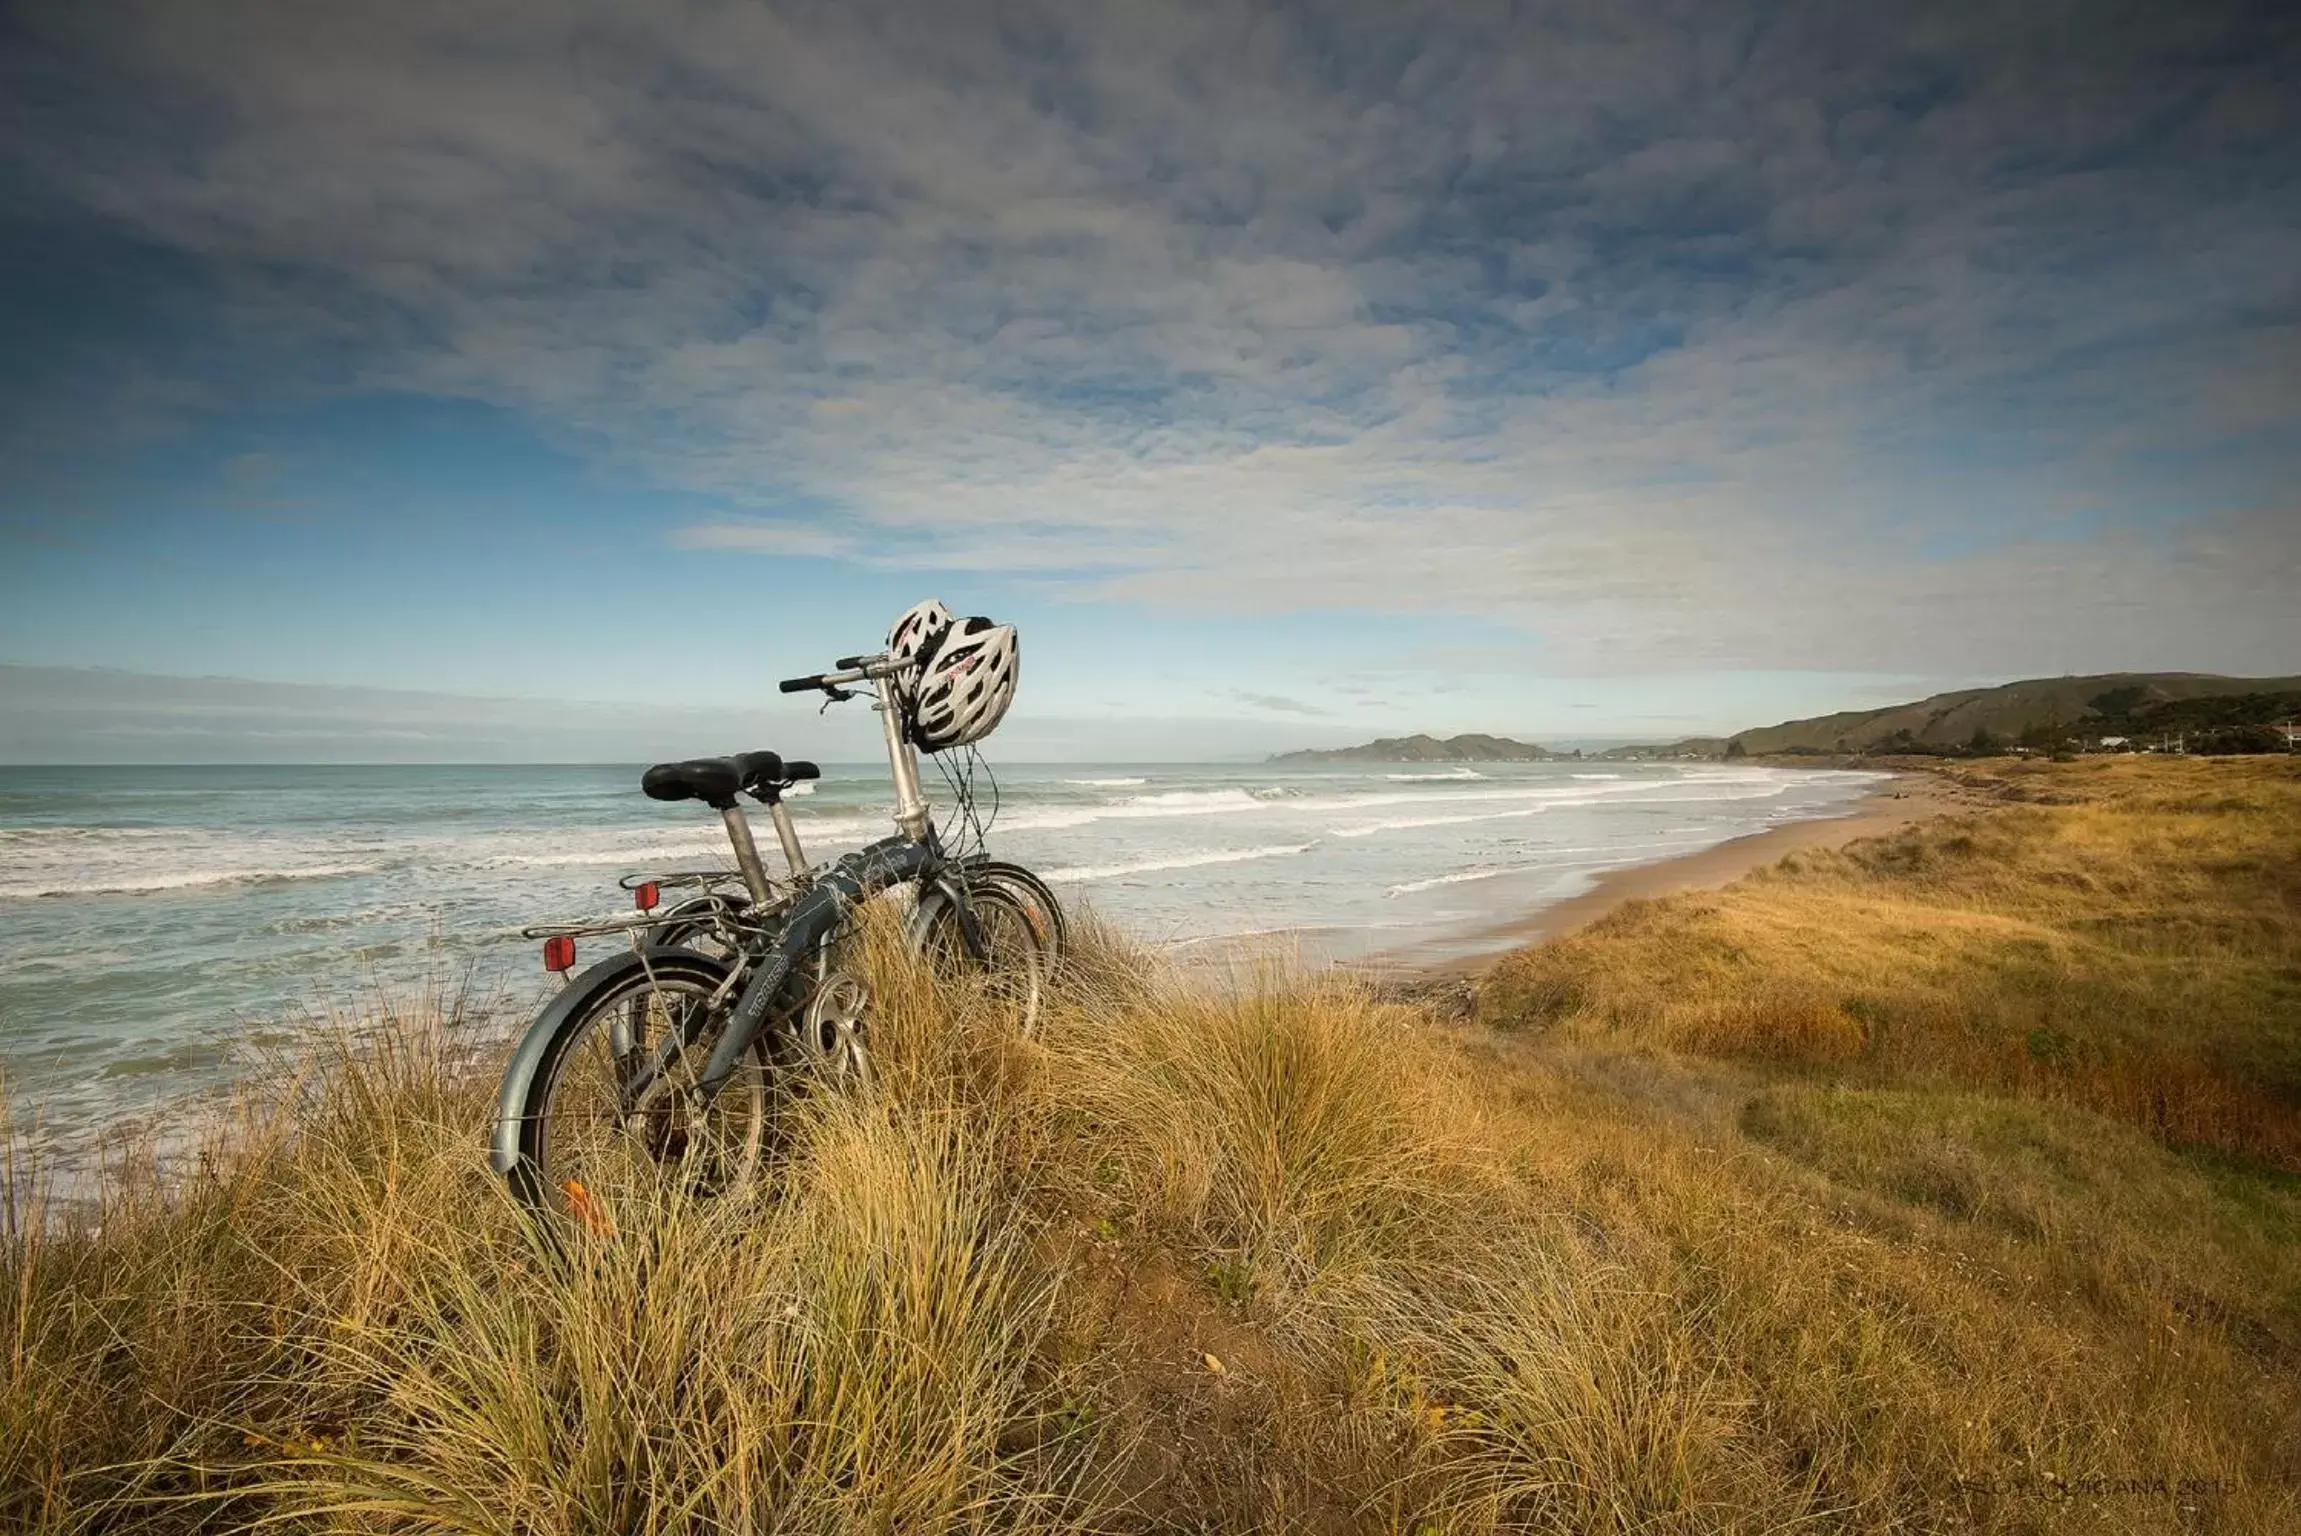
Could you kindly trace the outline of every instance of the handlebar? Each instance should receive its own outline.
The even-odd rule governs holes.
[[[836,698],[844,696],[840,685],[861,681],[883,679],[911,666],[912,662],[898,662],[885,652],[876,655],[842,658],[835,670],[810,676],[787,679],[778,684],[779,691],[788,694],[820,690]]]

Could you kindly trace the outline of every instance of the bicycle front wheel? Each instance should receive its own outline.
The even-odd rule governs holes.
[[[1002,860],[986,860],[970,868],[968,878],[971,888],[987,884],[999,887],[1015,897],[1027,908],[1051,960],[1058,964],[1067,957],[1069,943],[1068,918],[1053,888],[1036,873],[1021,865]]]
[[[774,1116],[776,1079],[764,1031],[717,1094],[706,1102],[695,1081],[725,1025],[726,1009],[710,1007],[727,970],[714,956],[655,950],[642,964],[608,966],[564,1013],[530,1077],[519,1129],[520,1162],[514,1185],[529,1206],[603,1233],[612,1227],[611,1203],[643,1186],[675,1185],[695,1194],[716,1195],[749,1181],[768,1149]],[[633,1092],[644,1068],[661,1063],[651,1083]]]
[[[1055,937],[1046,918],[1020,894],[999,884],[971,882],[966,897],[982,944],[979,954],[968,943],[957,904],[947,902],[934,911],[927,921],[921,943],[922,953],[948,982],[979,989],[1006,1021],[1027,1038],[1037,1032],[1055,963]]]

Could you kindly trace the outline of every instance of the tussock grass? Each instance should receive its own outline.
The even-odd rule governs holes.
[[[673,1188],[607,1190],[613,1238],[581,1237],[565,1266],[545,1262],[483,1163],[490,1084],[455,1031],[404,1014],[379,1036],[324,1053],[303,1090],[254,1103],[188,1171],[166,1181],[123,1172],[90,1208],[14,1211],[0,1284],[0,1527],[44,1531],[2275,1531],[2301,1526],[2301,1179],[2053,1084],[1880,1052],[1876,1019],[1921,1019],[1996,952],[1940,938],[2016,922],[2060,938],[2072,990],[2121,985],[2150,894],[2174,885],[2229,970],[2195,980],[2221,1031],[2156,1040],[2130,1018],[2067,1032],[2108,1052],[2165,1048],[2275,1103],[2274,1047],[2238,1024],[2285,942],[2214,881],[2282,878],[2233,835],[2218,877],[2159,871],[2145,887],[2042,896],[2044,872],[2107,879],[2087,845],[2122,836],[2087,779],[2021,779],[2040,798],[1927,837],[2009,838],[2042,878],[1936,864],[1933,842],[1851,849],[1524,959],[1485,996],[1515,1029],[1449,1028],[1336,977],[1271,972],[1209,989],[1092,931],[1029,1043],[1003,1029],[996,995],[937,982],[867,928],[881,1092],[869,1100],[809,1100],[770,1178],[739,1197],[696,1203]],[[2120,815],[2247,817],[2276,781],[2117,785]],[[1835,892],[1830,935],[1801,936],[1780,908],[1737,927],[1691,910]],[[2086,914],[2122,913],[2109,981]],[[1880,1012],[1846,1009],[1842,965]]]
[[[1852,1074],[1867,1080],[1957,1083],[2078,1104],[2142,1126],[2172,1144],[2206,1145],[2301,1172],[2301,764],[2278,758],[2212,760],[2115,758],[2070,765],[2008,764],[1964,775],[2007,798],[2007,808],[1939,821],[1836,851],[1797,854],[1725,891],[1630,904],[1589,929],[1506,962],[1482,993],[1480,1017],[1500,1027],[1560,1028],[1581,1038]]]
[[[1347,981],[1265,980],[1237,996],[1194,994],[1179,987],[1132,1006],[1088,1011],[1066,1022],[1048,1088],[1075,1129],[1071,1144],[1087,1162],[1097,1192],[1152,1230],[1185,1235],[1237,1274],[1235,1287],[1277,1301],[1300,1301],[1361,1265],[1416,1250],[1445,1232],[1447,1213],[1489,1191],[1498,1176],[1494,1155],[1480,1141],[1482,1117],[1416,1036],[1421,1020],[1407,1009],[1383,1005]]]

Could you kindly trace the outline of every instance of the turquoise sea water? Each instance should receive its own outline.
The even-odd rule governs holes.
[[[0,768],[0,1052],[18,1125],[36,1114],[55,1141],[245,1070],[249,1039],[379,986],[466,982],[512,1022],[546,992],[535,946],[516,936],[523,924],[627,911],[615,878],[625,872],[731,863],[714,815],[641,797],[634,766]],[[1347,957],[1460,934],[1576,893],[1604,869],[1687,853],[1788,819],[1844,813],[1874,776],[1705,764],[1558,764],[1485,766],[1045,765],[1002,769],[990,847],[1044,871],[1073,902],[1087,902],[1143,937],[1186,953],[1246,935],[1296,936],[1313,953]],[[795,805],[810,855],[828,856],[885,834],[889,798],[883,765],[827,766],[825,780]],[[758,828],[771,868],[778,862],[763,816]],[[930,776],[930,798],[947,810],[951,797]]]

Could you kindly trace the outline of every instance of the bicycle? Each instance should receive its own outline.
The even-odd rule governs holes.
[[[835,671],[783,681],[781,692],[821,691],[833,703],[868,693],[880,715],[894,796],[895,834],[822,866],[808,863],[785,797],[796,784],[820,778],[817,766],[766,752],[654,765],[642,777],[642,791],[661,801],[700,800],[720,813],[737,869],[625,878],[642,914],[619,921],[526,930],[544,941],[547,968],[572,971],[577,936],[618,933],[626,948],[572,978],[531,1023],[504,1070],[491,1145],[491,1165],[530,1210],[602,1224],[597,1190],[636,1174],[672,1172],[707,1195],[741,1185],[757,1171],[785,1102],[811,1085],[849,1091],[869,1085],[868,984],[840,963],[839,944],[861,903],[907,886],[914,892],[903,941],[942,966],[975,969],[993,981],[1024,1034],[1032,1032],[1067,931],[1060,905],[1042,881],[1022,867],[977,854],[953,859],[928,811],[897,685],[909,665],[884,654],[843,659]],[[784,882],[769,880],[739,796],[766,804],[788,869]],[[657,912],[665,887],[696,892]]]

